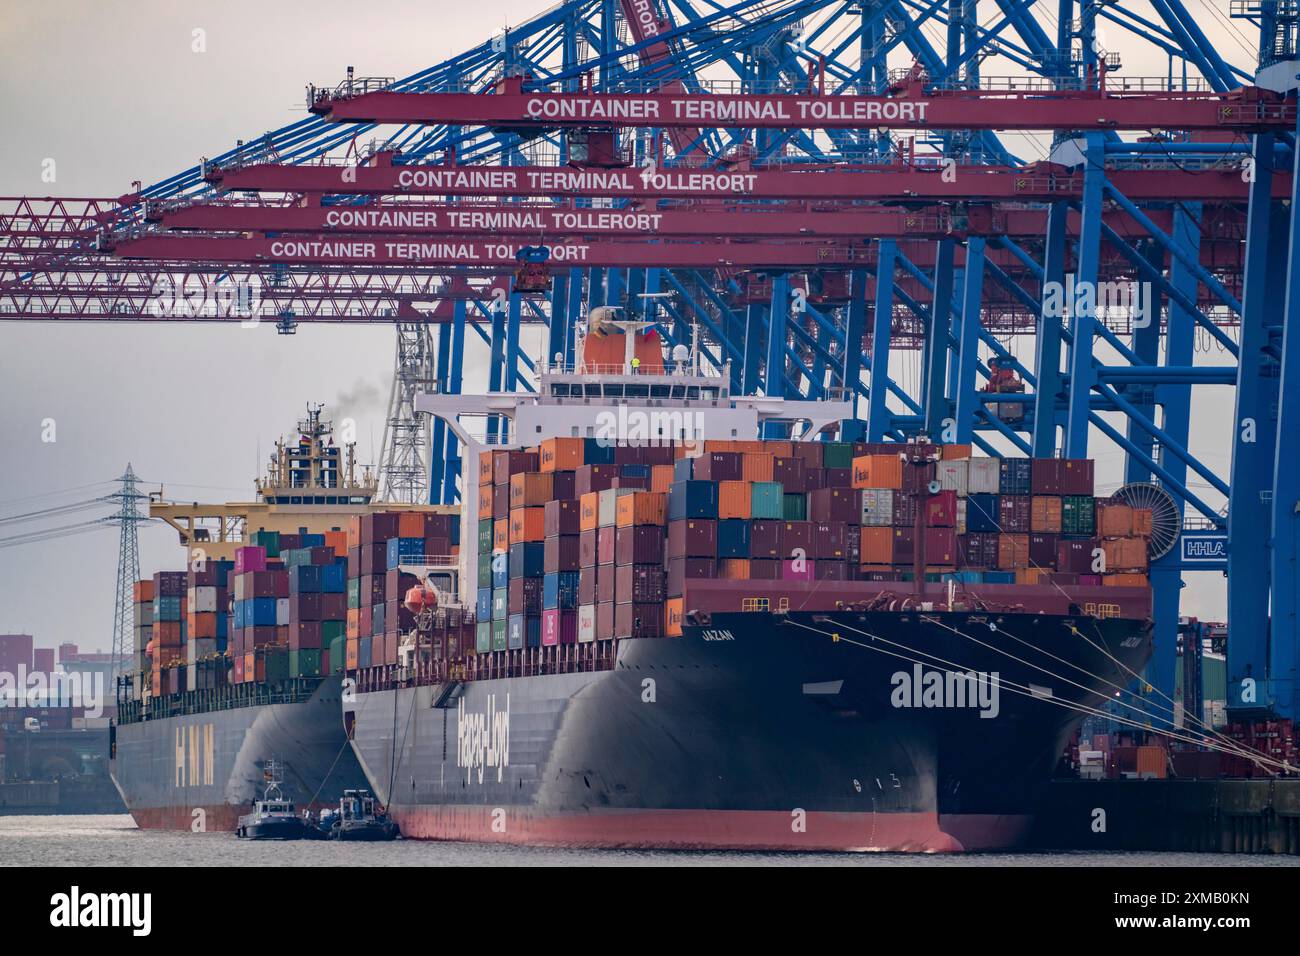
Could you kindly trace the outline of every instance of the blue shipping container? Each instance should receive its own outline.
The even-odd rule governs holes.
[[[277,599],[273,597],[259,597],[246,602],[246,626],[275,626],[277,622]],[[251,611],[251,619],[248,617]]]
[[[543,608],[548,609],[572,609],[577,607],[577,595],[580,572],[570,571],[547,573],[544,578],[543,591]]]
[[[966,532],[996,532],[1000,530],[999,523],[999,496],[988,494],[976,494],[967,496],[966,515]]]
[[[308,564],[294,566],[288,569],[289,585],[290,593],[318,593],[321,589],[321,572],[318,566]]]
[[[320,577],[321,591],[325,593],[345,593],[347,583],[347,572],[346,561],[341,561],[320,567]]]
[[[493,590],[492,588],[478,588],[476,607],[476,619],[479,621],[486,621],[491,619]]]
[[[544,542],[522,542],[510,545],[509,556],[509,578],[532,577],[541,577],[544,573]]]
[[[716,482],[697,480],[675,482],[670,486],[669,499],[669,520],[681,520],[691,518],[717,518],[718,510],[718,487]]]
[[[750,558],[750,533],[751,525],[748,520],[740,519],[719,520],[717,526],[718,558]]]
[[[541,634],[541,618],[534,616],[530,617],[523,614],[514,614],[509,617],[508,624],[507,645],[509,649],[518,649],[539,647]]]

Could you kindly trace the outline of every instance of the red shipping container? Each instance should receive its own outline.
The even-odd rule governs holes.
[[[924,562],[927,567],[955,567],[958,562],[957,536],[954,528],[944,527],[932,527],[924,529]]]
[[[620,603],[642,603],[661,602],[666,599],[664,569],[659,565],[622,565],[616,567],[615,602]]]
[[[792,449],[794,457],[803,462],[810,468],[819,469],[823,467],[824,461],[824,444],[814,441],[793,442]]]
[[[497,450],[492,453],[492,484],[497,485],[508,485],[514,475],[527,472],[537,472],[541,470],[538,452],[519,450]]]
[[[317,621],[300,621],[289,627],[289,638],[288,642],[291,649],[319,649],[321,645],[321,624]]]
[[[613,629],[615,637],[622,638],[664,637],[665,616],[663,603],[620,603],[615,606]],[[598,606],[597,636],[600,637],[600,610]]]
[[[924,522],[926,526],[937,528],[955,528],[957,521],[957,495],[955,490],[944,490],[935,495],[928,495],[925,499],[925,517]]]
[[[781,533],[783,522],[776,520],[758,519],[751,522],[750,535],[750,552],[751,558],[759,558],[778,559],[782,557]]]
[[[550,646],[576,644],[577,640],[577,609],[547,609],[542,612],[542,627],[541,642],[543,646]]]
[[[937,464],[933,461],[927,461],[919,465],[906,462],[902,464],[902,491],[913,495],[926,493],[931,482],[937,479]]]
[[[728,452],[709,452],[694,461],[693,468],[693,478],[701,480],[718,481],[739,481],[743,479],[743,457],[740,453]]]
[[[782,523],[780,543],[783,559],[791,559],[798,551],[807,557],[810,553],[812,548],[812,524],[807,521],[790,521]]]
[[[616,565],[608,564],[598,566],[597,581],[597,603],[611,603],[615,600],[616,588]]]
[[[598,533],[596,529],[582,531],[579,536],[579,562],[580,568],[588,568],[595,567],[598,562]]]
[[[598,603],[596,611],[596,619],[595,636],[597,640],[608,640],[614,638],[615,622],[615,605],[611,603]]]
[[[688,519],[668,522],[668,558],[695,557],[717,558],[717,526],[715,521],[703,519]]]
[[[531,616],[536,616],[542,611],[544,578],[515,578],[508,581],[507,606],[510,614],[527,614]]]
[[[814,559],[845,560],[847,555],[848,526],[844,523],[817,523],[812,526],[812,547],[808,554]]]
[[[846,580],[848,565],[846,561],[828,559],[812,562],[814,570],[814,579],[821,581],[839,581]]]
[[[998,519],[1001,532],[1009,534],[1021,534],[1028,533],[1031,529],[1031,498],[1027,496],[1001,495],[998,500]]]
[[[606,526],[597,529],[597,564],[611,564],[615,562],[616,550],[616,528],[612,526]]]
[[[914,563],[915,549],[915,534],[913,528],[893,528],[894,543],[893,547],[894,561],[895,566],[911,567]]]
[[[797,458],[789,458],[775,457],[773,467],[773,480],[783,485],[784,493],[803,493],[807,491],[807,466],[804,460]],[[802,445],[811,443],[799,443]]]
[[[615,480],[619,476],[618,466],[613,464],[593,464],[580,466],[574,472],[574,489],[575,497],[612,488]]]
[[[579,502],[574,500],[551,500],[544,505],[544,526],[546,536],[567,535],[576,535],[580,533],[580,511]]]
[[[782,580],[789,581],[815,581],[815,562],[810,560],[798,559],[796,560],[786,560],[782,562]]]
[[[817,487],[828,488],[854,488],[852,468],[825,468],[811,473],[818,474],[822,477]]]
[[[852,524],[861,523],[861,498],[857,489],[832,487],[817,490],[808,494],[808,518],[814,522],[838,522]]]
[[[1029,558],[1031,566],[1044,569],[1053,569],[1057,567],[1059,539],[1060,535],[1051,533],[1030,533],[1029,538]]]
[[[649,526],[638,526],[629,528],[617,528],[616,533],[615,558],[616,564],[657,564],[662,567],[665,554],[665,536],[663,527]]]
[[[578,604],[590,605],[597,603],[597,587],[598,567],[593,566],[582,568],[579,573],[578,598]]]
[[[751,559],[749,563],[749,574],[750,580],[779,580],[781,576],[782,564],[781,560],[765,559]]]
[[[1054,459],[1033,459],[1031,466],[1031,491],[1033,495],[1059,496],[1068,493],[1063,490],[1062,460]]]
[[[578,534],[553,535],[544,539],[544,568],[545,572],[574,571],[580,569],[580,543]]]
[[[667,566],[667,592],[670,597],[677,597],[685,593],[687,582],[692,580],[716,578],[716,561],[712,558],[678,558],[669,558]]]

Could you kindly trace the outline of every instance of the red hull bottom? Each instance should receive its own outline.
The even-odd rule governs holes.
[[[475,806],[422,806],[390,808],[390,815],[399,824],[403,838],[578,848],[751,850],[782,851],[854,851],[948,853],[1009,848],[1020,842],[1030,826],[1028,816],[944,815],[917,812],[880,814],[811,812],[797,820],[792,812],[768,811],[659,810],[605,811],[547,815],[536,811]]]
[[[235,832],[240,816],[251,812],[251,807],[239,807],[226,804],[201,806],[138,808],[130,808],[130,812],[138,828],[196,832]],[[316,817],[326,806],[318,803],[309,807]],[[202,828],[196,829],[197,821],[196,810],[202,810]]]

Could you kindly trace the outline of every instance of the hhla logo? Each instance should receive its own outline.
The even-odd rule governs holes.
[[[497,783],[502,781],[504,768],[509,765],[510,697],[506,695],[504,710],[496,710],[496,695],[488,694],[486,713],[467,713],[463,697],[458,705],[457,750],[457,766],[466,769],[466,783],[471,782],[471,778],[476,775],[478,783],[483,783],[487,769],[496,768]]]
[[[980,718],[995,718],[1000,710],[1000,693],[999,672],[955,671],[926,670],[918,662],[910,672],[900,670],[892,675],[891,705],[896,708],[970,708],[980,710]]]
[[[50,925],[60,928],[96,927],[130,927],[136,937],[149,936],[151,929],[151,893],[81,893],[78,886],[73,885],[69,893],[58,893],[51,897]]]

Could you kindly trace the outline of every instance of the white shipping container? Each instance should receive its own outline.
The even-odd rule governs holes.
[[[894,499],[895,493],[893,489],[863,489],[861,493],[862,497],[861,525],[872,527],[885,527],[892,526],[893,521]]]
[[[954,459],[952,460],[942,460],[937,463],[937,478],[942,490],[954,490],[959,497],[965,497],[968,492],[968,461],[964,459]]]
[[[967,499],[963,497],[957,499],[957,516],[956,518],[957,532],[960,535],[967,533]]]
[[[984,457],[968,459],[967,494],[998,494],[1000,479],[1000,459]]]
[[[598,519],[598,525],[602,527],[612,527],[616,525],[617,509],[617,500],[620,496],[633,493],[634,489],[618,488],[620,489],[606,489],[599,492]]]
[[[217,608],[217,588],[213,586],[199,586],[192,589],[189,606],[189,611],[206,612],[215,612]]]
[[[234,599],[241,601],[245,600],[245,590],[244,585],[245,575],[233,575],[234,585]]]
[[[596,606],[591,604],[578,606],[578,632],[577,639],[579,643],[590,643],[595,640],[596,622]]]
[[[278,627],[290,624],[290,599],[286,598],[278,598],[276,601],[276,623]]]

